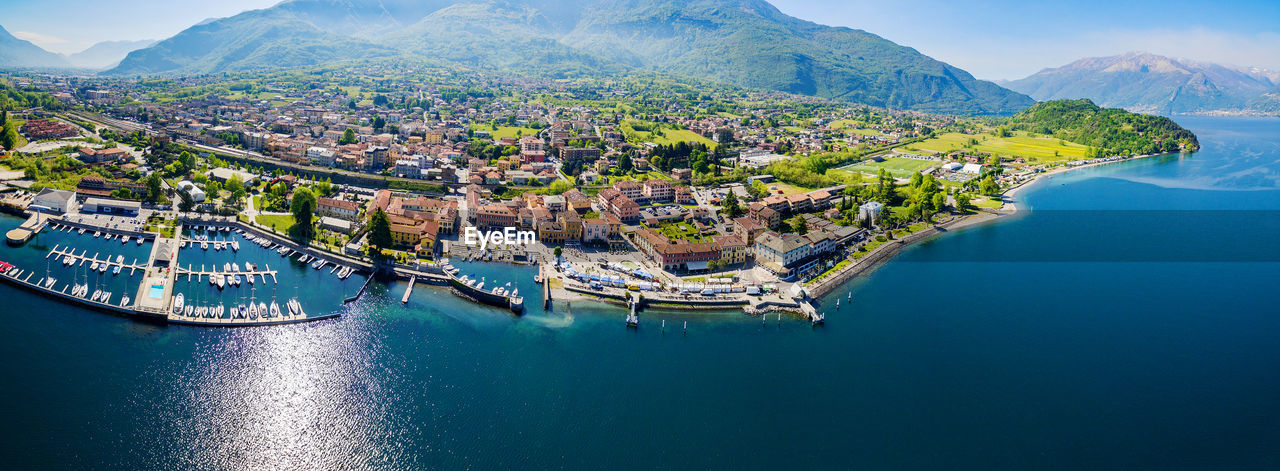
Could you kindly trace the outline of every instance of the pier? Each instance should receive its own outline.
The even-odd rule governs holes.
[[[219,276],[232,276],[239,275],[247,277],[258,277],[265,282],[269,276],[273,283],[278,283],[276,276],[277,270],[271,270],[269,266],[264,264],[265,270],[218,271],[217,269],[206,270],[202,267],[199,269],[189,266],[186,268],[179,267],[174,269],[177,276],[187,276],[185,281],[189,281],[194,277],[197,282],[204,281],[212,277]]]
[[[147,265],[138,263],[136,259],[131,263],[121,263],[107,257],[100,260],[98,258],[99,252],[89,256],[86,249],[78,255],[74,253],[74,249],[55,246],[44,258],[56,261],[63,261],[69,259],[73,260],[73,264],[78,266],[87,263],[97,263],[101,265],[105,264],[109,269],[119,266],[122,270],[126,269],[130,270],[129,276],[132,276],[137,270],[146,270]]]
[[[21,245],[28,241],[32,237],[46,227],[48,223],[48,217],[39,212],[34,212],[23,224],[7,233],[7,242],[12,245]]]
[[[411,295],[417,279],[416,277],[411,277],[408,286],[405,291],[402,298],[402,303],[407,303]]]

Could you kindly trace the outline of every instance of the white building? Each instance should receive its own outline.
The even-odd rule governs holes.
[[[309,147],[306,152],[306,158],[317,165],[329,167],[333,167],[336,157],[336,153],[332,150],[321,147]]]
[[[36,210],[55,213],[65,213],[76,208],[75,191],[60,190],[45,188],[33,198],[30,208]]]
[[[960,171],[964,173],[973,174],[977,174],[981,173],[982,169],[982,165],[974,163],[968,163],[963,166]]]
[[[883,211],[884,205],[877,201],[870,201],[859,206],[858,219],[865,219],[869,217],[873,219],[878,218],[882,211]]]

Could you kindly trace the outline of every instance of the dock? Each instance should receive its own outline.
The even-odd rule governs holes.
[[[75,254],[73,249],[65,248],[60,250],[59,246],[56,246],[46,254],[45,258],[48,259],[52,258],[56,261],[61,261],[68,258],[72,259],[77,266],[83,265],[85,262],[102,264],[106,264],[109,269],[120,266],[122,270],[126,269],[130,270],[130,277],[138,270],[146,270],[146,265],[138,263],[136,259],[131,263],[118,263],[108,257],[100,260],[96,257],[100,254],[96,252],[92,257],[87,255],[87,249],[79,254]]]
[[[269,266],[264,264],[265,270],[237,271],[229,271],[205,270],[202,266],[199,270],[189,266],[186,268],[178,267],[174,269],[175,274],[179,276],[187,276],[186,281],[190,281],[194,277],[197,282],[204,281],[211,277],[218,276],[232,276],[239,275],[247,277],[257,277],[261,279],[265,282],[269,275],[273,283],[278,283],[276,276],[277,270],[271,270]]]
[[[411,295],[417,279],[416,277],[411,277],[408,286],[405,291],[402,298],[402,303],[407,303]]]

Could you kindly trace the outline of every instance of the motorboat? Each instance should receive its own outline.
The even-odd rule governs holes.
[[[201,248],[205,250],[209,249],[209,245],[207,241],[203,241],[201,244]]]
[[[99,273],[104,273],[106,272],[108,267],[108,263],[104,261],[104,262],[99,265]]]
[[[238,286],[240,285],[242,280],[240,276],[241,275],[235,274],[232,280],[233,287],[234,286]]]
[[[181,312],[184,306],[185,301],[183,293],[178,293],[175,298],[174,305],[173,309],[175,313]]]
[[[96,271],[98,268],[99,263],[96,261],[95,261],[91,264],[90,269],[90,271]]]
[[[230,275],[214,275],[216,282],[217,286],[220,290],[225,288],[226,282]]]

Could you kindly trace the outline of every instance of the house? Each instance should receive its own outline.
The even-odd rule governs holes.
[[[721,235],[713,237],[713,241],[719,246],[721,255],[720,261],[726,265],[732,265],[744,263],[747,258],[747,243],[737,235]]]
[[[858,219],[874,219],[878,218],[884,208],[883,204],[877,201],[870,201],[859,206]]]
[[[358,219],[360,207],[358,203],[344,200],[325,197],[320,197],[316,199],[316,213],[322,216],[327,216],[353,221]]]
[[[959,172],[970,174],[980,174],[982,171],[982,165],[975,163],[965,163]]]

